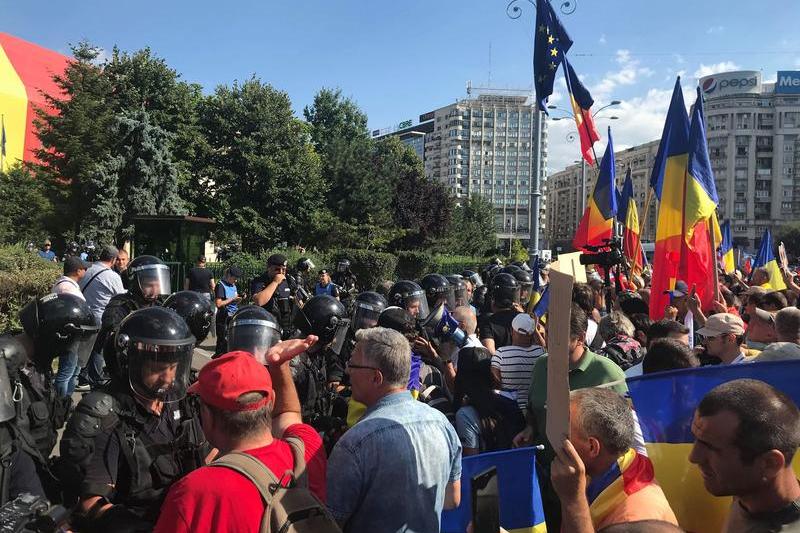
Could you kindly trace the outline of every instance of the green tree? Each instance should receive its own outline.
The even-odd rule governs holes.
[[[510,262],[521,261],[528,261],[529,257],[527,250],[523,246],[521,240],[517,239],[513,239],[510,246],[509,259]]]
[[[789,224],[780,226],[776,228],[774,241],[777,243],[779,242],[783,242],[790,261],[795,258],[800,257],[800,222],[794,222]]]
[[[244,250],[252,250],[269,247],[285,241],[290,244],[310,244],[305,238],[314,219],[314,213],[324,205],[326,186],[320,175],[320,161],[311,144],[309,126],[293,116],[289,95],[253,78],[243,83],[219,87],[201,106],[201,128],[209,147],[200,170],[205,193],[213,197],[212,213],[224,229],[241,235]]]
[[[453,254],[476,256],[484,256],[495,248],[496,237],[494,223],[494,210],[490,201],[478,195],[472,195],[461,206],[457,206],[454,210],[452,218],[445,238],[439,241],[437,247],[443,252]]]
[[[28,169],[20,165],[16,165],[4,172],[0,172],[0,198],[6,199],[0,212],[0,243],[40,242],[49,235],[47,228],[53,225],[53,206],[47,194],[47,190],[41,180],[37,180]]]
[[[443,237],[451,223],[451,219],[454,213],[454,203],[445,185],[437,181],[424,177],[421,161],[417,158],[417,163],[402,176],[396,188],[393,204],[393,220],[397,226],[406,229],[407,234],[392,245],[395,250],[411,250],[424,249]]]
[[[354,101],[348,98],[343,97],[340,89],[333,89],[323,88],[315,96],[313,104],[304,108],[304,116],[312,127],[311,131],[312,139],[317,150],[323,158],[335,153],[337,141],[342,139],[355,141],[369,139],[369,133],[367,127],[367,117]]]
[[[53,230],[60,235],[76,235],[81,233],[83,220],[89,205],[93,205],[97,198],[91,194],[96,191],[90,184],[99,165],[110,156],[114,140],[109,134],[115,121],[114,108],[115,97],[111,83],[95,63],[100,51],[84,41],[72,48],[73,60],[62,75],[54,75],[54,81],[64,95],[44,95],[46,103],[57,111],[51,114],[42,109],[37,110],[37,132],[43,147],[36,153],[42,164],[36,166],[37,177],[49,186],[49,192],[61,224]]]

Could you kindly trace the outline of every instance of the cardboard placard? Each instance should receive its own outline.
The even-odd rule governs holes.
[[[551,271],[549,288],[551,292],[548,313],[548,335],[546,435],[553,448],[559,448],[570,435],[569,399],[570,395],[569,378],[569,360],[570,320],[572,299],[573,277],[560,271]]]
[[[572,253],[560,254],[557,261],[550,264],[551,271],[554,270],[570,275],[574,280],[574,282],[586,283],[587,281],[585,266],[580,263],[580,257],[583,252],[574,252]]]
[[[778,247],[779,257],[779,261],[782,269],[788,269],[788,265],[789,266],[784,243],[780,242]]]

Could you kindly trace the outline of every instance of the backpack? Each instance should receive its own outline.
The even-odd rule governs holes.
[[[265,503],[265,508],[260,527],[260,533],[341,533],[341,529],[320,500],[309,491],[304,454],[305,450],[303,441],[296,437],[290,437],[285,440],[290,446],[294,462],[294,471],[287,470],[279,480],[259,459],[243,452],[231,452],[212,462],[208,466],[229,468],[241,474],[255,485]]]

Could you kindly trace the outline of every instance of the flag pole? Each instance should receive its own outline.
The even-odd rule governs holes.
[[[648,190],[645,202],[643,217],[640,223],[639,236],[636,253],[634,255],[634,265],[636,260],[641,252],[642,248],[642,241],[644,228],[646,225],[649,213],[650,204],[652,200],[653,191],[653,187],[648,187]],[[644,268],[644,263],[641,267]]]
[[[4,161],[6,149],[6,140],[4,124],[4,114],[0,114],[0,135],[2,135],[2,146],[0,146],[0,173],[4,172]]]
[[[719,281],[719,261],[717,255],[717,244],[715,238],[715,226],[714,222],[715,212],[708,217],[708,224],[710,235],[710,241],[711,253],[713,260],[713,275],[714,291],[713,293],[715,302],[720,300]]]

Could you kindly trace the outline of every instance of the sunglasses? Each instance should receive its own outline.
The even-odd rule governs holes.
[[[347,369],[363,369],[380,370],[378,367],[361,365],[352,364],[350,360],[348,360],[345,365]]]

